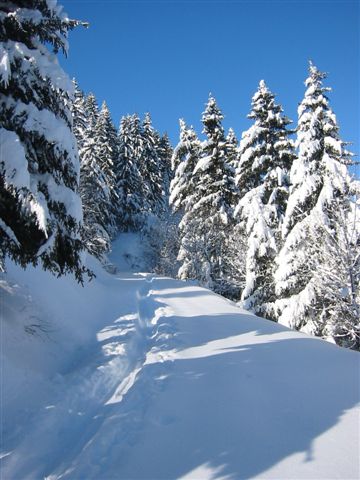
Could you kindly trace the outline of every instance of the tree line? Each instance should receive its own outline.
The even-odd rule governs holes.
[[[111,242],[120,232],[138,232],[150,246],[152,268],[156,271],[184,279],[193,279],[264,317],[355,349],[360,348],[359,307],[359,285],[360,271],[359,182],[350,176],[348,167],[354,162],[339,134],[339,128],[328,98],[329,88],[322,84],[326,76],[310,63],[305,94],[298,110],[298,125],[294,129],[263,80],[253,96],[249,118],[253,123],[238,141],[233,130],[225,131],[222,125],[223,115],[211,94],[202,117],[204,140],[200,139],[192,127],[180,120],[180,141],[174,150],[166,134],[162,135],[154,129],[149,113],[141,120],[137,114],[124,116],[117,132],[105,102],[99,110],[94,94],[85,95],[75,82],[71,82],[59,65],[53,52],[67,52],[67,32],[81,23],[70,19],[56,2],[45,0],[17,1],[0,4],[0,258],[1,265],[7,256],[22,265],[38,263],[58,276],[72,272],[80,283],[92,275],[83,262],[84,250],[103,260],[111,247]]]
[[[137,114],[122,117],[118,133],[113,123],[105,101],[99,110],[94,94],[85,95],[74,81],[75,90],[74,101],[72,106],[73,128],[79,152],[80,168],[79,192],[83,207],[83,239],[86,250],[101,260],[111,250],[111,241],[121,232],[140,232],[144,235],[149,232],[153,223],[161,220],[168,209],[167,204],[171,173],[170,163],[172,150],[167,134],[162,135],[153,127],[151,117],[148,112],[142,121]]]
[[[206,139],[201,142],[192,128],[181,121],[180,141],[175,149],[172,161],[176,173],[170,189],[170,203],[181,216],[179,226],[180,248],[178,259],[180,263],[179,278],[194,278],[220,294],[241,302],[242,306],[264,317],[296,329],[332,340],[341,345],[356,349],[360,348],[360,236],[359,181],[351,176],[348,167],[354,163],[345,143],[340,138],[336,117],[330,107],[328,93],[331,89],[323,85],[326,75],[310,62],[304,97],[298,108],[298,126],[294,129],[289,128],[291,122],[284,114],[274,95],[262,79],[253,97],[249,116],[252,124],[238,143],[232,129],[226,134],[222,125],[223,116],[214,98],[210,96],[202,117],[203,129]]]

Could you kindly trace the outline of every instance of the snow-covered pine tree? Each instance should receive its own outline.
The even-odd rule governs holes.
[[[349,210],[349,201],[355,186],[348,172],[347,166],[351,163],[351,156],[340,137],[336,118],[329,105],[327,94],[330,89],[321,84],[326,76],[310,63],[309,76],[305,82],[306,88],[305,96],[298,108],[298,123],[297,136],[298,158],[294,162],[290,173],[291,189],[283,225],[284,244],[277,258],[276,291],[280,298],[275,304],[278,314],[278,322],[287,326],[319,335],[328,317],[326,310],[330,302],[325,292],[320,293],[316,285],[318,268],[323,262],[316,254],[321,238],[321,234],[314,238],[311,234],[314,230],[321,232],[328,229],[335,235],[338,227],[334,207],[339,201],[344,211]],[[314,260],[308,261],[313,254],[320,265],[314,265]]]
[[[179,119],[179,126],[180,130],[179,135],[179,141],[175,148],[174,149],[171,161],[171,167],[174,173],[178,166],[180,162],[181,162],[185,159],[186,153],[186,148],[185,144],[186,134],[188,128],[184,119]]]
[[[178,229],[177,218],[172,215],[171,209],[169,203],[169,192],[172,175],[171,164],[172,150],[167,134],[161,135],[152,127],[150,115],[146,114],[143,124],[144,150],[144,165],[148,165],[147,171],[143,173],[143,177],[145,173],[145,196],[148,200],[150,208],[144,231],[143,229],[144,241],[149,245],[148,254],[148,265],[160,274],[172,275],[174,270],[174,259],[165,258],[166,255],[173,257],[174,248],[172,244],[177,243],[177,233]]]
[[[58,275],[71,271],[81,282],[85,271],[80,259],[83,246],[80,236],[82,217],[81,201],[78,194],[79,164],[76,142],[72,130],[71,103],[73,91],[73,84],[59,65],[55,54],[60,50],[67,54],[67,32],[80,24],[77,20],[70,20],[56,0],[14,0],[0,3],[0,146],[1,150],[0,169],[0,222],[1,256],[9,256],[24,266],[29,263],[37,264],[40,259],[44,268]]]
[[[227,150],[228,154],[227,153],[228,159],[228,163],[233,167],[234,171],[238,168],[239,164],[239,158],[238,141],[235,133],[233,129],[231,128],[230,128],[226,137]]]
[[[104,254],[110,250],[110,235],[108,231],[109,220],[110,196],[110,191],[105,173],[103,172],[99,162],[99,156],[100,145],[98,141],[101,136],[99,129],[99,113],[95,96],[91,93],[86,100],[87,126],[83,141],[83,145],[79,153],[81,162],[80,165],[80,193],[83,205],[84,219],[84,227],[83,236],[86,247],[89,252],[98,258],[102,258]]]
[[[149,245],[149,256],[150,264],[156,272],[160,274],[175,277],[178,269],[177,257],[179,246],[179,239],[178,224],[179,220],[178,215],[173,214],[169,201],[170,189],[170,184],[173,176],[173,172],[171,168],[171,162],[173,150],[167,134],[160,136],[155,130],[156,148],[159,160],[160,172],[162,187],[162,192],[163,202],[159,217],[152,217],[152,222],[148,224],[146,232],[146,240]]]
[[[86,134],[86,130],[88,126],[87,111],[85,101],[85,97],[84,93],[80,88],[76,80],[73,78],[74,90],[74,96],[72,106],[73,130],[77,143],[78,151],[80,151],[83,146],[84,141]]]
[[[195,189],[188,194],[186,202],[185,214],[180,224],[181,234],[181,245],[179,259],[183,262],[178,274],[182,278],[194,278],[199,280],[202,284],[211,288],[218,293],[229,296],[233,296],[234,285],[229,273],[231,259],[228,254],[228,244],[229,232],[232,228],[232,204],[236,189],[234,183],[233,170],[227,162],[227,154],[225,134],[221,123],[223,116],[216,103],[215,99],[210,95],[202,120],[207,140],[202,144],[201,155],[194,169]]]
[[[164,209],[164,203],[162,183],[162,176],[161,161],[159,157],[158,147],[159,143],[159,136],[153,127],[150,114],[147,112],[142,124],[143,148],[139,166],[141,175],[144,183],[144,196],[145,204],[150,207],[149,216],[149,221],[151,216],[158,218],[162,216]]]
[[[180,141],[173,152],[171,147],[167,147],[166,165],[163,171],[163,178],[165,198],[166,203],[164,219],[162,225],[158,225],[158,231],[156,237],[160,239],[160,244],[154,247],[160,251],[160,257],[155,267],[157,272],[165,275],[176,276],[179,268],[179,262],[177,261],[180,245],[179,223],[184,212],[185,206],[186,193],[191,187],[193,176],[193,171],[199,157],[200,143],[193,130],[187,128],[184,121],[180,119]],[[172,172],[167,172],[170,167]],[[165,185],[171,180],[168,186]],[[160,159],[162,157],[160,149]],[[170,151],[172,154],[169,158]],[[174,171],[176,170],[174,179]]]
[[[117,223],[116,219],[118,206],[118,195],[116,191],[116,181],[115,166],[118,156],[118,136],[115,128],[113,124],[109,110],[105,102],[103,102],[99,116],[96,123],[95,134],[95,142],[97,150],[97,162],[104,178],[107,189],[108,202],[106,210],[102,211],[105,223],[105,228],[111,238],[114,238],[117,231]]]
[[[92,129],[94,129],[97,122],[100,114],[96,98],[94,94],[90,93],[86,96],[85,101],[85,109],[87,120],[87,128],[91,130]]]
[[[191,194],[192,195],[196,188],[194,172],[195,167],[199,159],[201,150],[201,143],[192,127],[187,127],[186,122],[180,118],[180,137],[179,142],[175,148],[171,160],[172,168],[174,172],[174,177],[171,182],[170,187],[170,195],[169,202],[172,207],[174,213],[180,212],[181,215],[186,211],[186,203]]]
[[[162,182],[162,187],[164,200],[166,210],[169,204],[170,186],[171,181],[173,177],[173,174],[171,166],[171,161],[173,153],[173,149],[168,136],[166,132],[165,134],[160,137],[158,141],[157,148],[158,155],[160,162],[160,167]]]
[[[239,234],[239,229],[235,220],[234,223],[228,233],[227,243],[228,271],[229,278],[232,278],[234,287],[233,290],[232,299],[238,300],[245,286],[246,266],[246,262],[247,238]],[[232,170],[231,175],[236,179],[236,172],[239,166],[239,162],[240,158],[239,153],[239,143],[234,131],[231,127],[226,137],[226,143],[227,159],[229,166]],[[240,198],[237,186],[233,198],[232,208],[234,211],[240,199]]]
[[[271,318],[273,317],[268,304],[275,300],[273,272],[274,268],[274,260],[279,246],[281,225],[285,211],[289,188],[289,173],[291,165],[295,157],[293,142],[288,138],[291,132],[286,128],[291,122],[283,113],[282,107],[275,103],[275,96],[267,87],[265,82],[261,80],[257,91],[252,99],[252,108],[248,118],[253,119],[254,123],[243,135],[240,144],[240,159],[236,179],[240,192],[240,200],[235,210],[235,216],[238,220],[238,235],[247,246],[246,251],[246,271],[245,286],[241,297],[244,307]]]
[[[316,326],[318,335],[331,340],[344,347],[360,350],[360,204],[352,199],[349,205],[345,205],[341,198],[335,198],[329,207],[331,211],[331,224],[324,224],[319,217],[317,224],[312,224],[309,234],[312,241],[312,254],[308,259],[314,274],[314,287],[317,297],[322,299],[319,319]]]
[[[120,123],[118,157],[116,163],[117,193],[119,197],[118,225],[121,232],[133,232],[140,231],[144,226],[146,219],[146,214],[151,207],[147,204],[148,200],[144,192],[144,184],[140,170],[140,164],[143,154],[143,138],[139,116],[135,114],[123,117]]]

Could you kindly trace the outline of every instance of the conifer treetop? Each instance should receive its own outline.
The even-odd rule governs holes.
[[[202,133],[206,134],[209,138],[216,137],[220,137],[220,138],[224,136],[224,130],[221,124],[224,117],[217,104],[215,99],[210,92],[209,97],[205,110],[202,115],[202,122],[204,126]]]
[[[231,128],[230,127],[228,133],[226,137],[228,143],[230,144],[237,145],[238,141],[235,133],[233,129]]]

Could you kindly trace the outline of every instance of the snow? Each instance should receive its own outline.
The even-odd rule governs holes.
[[[23,43],[10,40],[3,42],[0,52],[0,77],[6,86],[11,77],[11,65],[20,59],[22,63],[22,70],[27,72],[30,79],[35,64],[38,69],[40,75],[44,78],[49,78],[54,88],[69,92],[73,92],[73,86],[71,81],[61,67],[56,56],[49,53],[46,47],[33,38],[34,46],[36,43],[36,49],[29,48]]]
[[[193,174],[196,174],[199,170],[204,171],[206,171],[209,167],[213,161],[213,156],[211,155],[209,155],[202,158],[200,158],[195,167]]]
[[[3,165],[5,176],[5,182],[13,184],[15,188],[21,189],[22,188],[30,188],[30,176],[28,172],[28,164],[23,146],[17,134],[4,128],[0,127],[1,157],[0,161]]]
[[[47,220],[49,216],[46,199],[42,193],[37,190],[37,181],[31,178],[28,170],[28,163],[24,148],[17,134],[4,128],[0,128],[1,156],[1,161],[4,172],[4,176],[6,184],[12,184],[17,190],[26,189],[32,190],[34,199],[29,201],[29,207],[31,212],[35,214],[39,228],[47,235]],[[14,235],[8,227],[6,230],[9,236],[14,240]],[[68,192],[64,197],[65,202],[68,203],[71,196]],[[77,197],[69,188],[65,190],[71,192],[72,196]],[[81,204],[78,198],[79,208],[81,213]]]
[[[54,180],[53,176],[49,174],[34,174],[30,177],[28,165],[24,148],[17,134],[4,128],[0,128],[1,152],[1,162],[4,170],[6,183],[11,184],[19,190],[24,188],[33,192],[34,199],[29,202],[30,209],[36,216],[39,228],[46,233],[47,229],[47,221],[49,218],[49,213],[46,200],[43,194],[38,191],[38,182],[46,184],[51,200],[56,202],[60,202],[64,204],[69,215],[70,215],[79,222],[82,221],[82,207],[80,198],[75,192],[66,186],[57,184]]]
[[[43,231],[47,239],[48,238],[47,227],[47,222],[49,219],[49,214],[47,202],[45,197],[42,192],[39,191],[34,193],[36,201],[30,200],[29,204],[31,212],[35,214],[37,222],[39,229]],[[40,250],[44,251],[43,249]]]
[[[8,52],[6,51],[2,45],[0,47],[0,82],[2,82],[5,87],[7,87],[10,79],[11,77],[11,70]]]
[[[7,261],[7,273],[0,276],[1,307],[2,422],[1,473],[2,479],[157,479],[231,479],[250,478],[273,479],[359,479],[359,354],[254,316],[240,309],[233,303],[205,289],[188,283],[144,273],[127,272],[143,261],[143,246],[140,237],[125,233],[114,244],[110,259],[117,273],[109,274],[90,256],[87,261],[98,277],[82,288],[70,277],[55,278],[46,272],[30,267],[25,270]]]
[[[65,120],[55,114],[49,110],[45,109],[39,110],[32,102],[28,105],[18,100],[14,109],[14,115],[20,117],[25,116],[26,120],[21,126],[28,132],[32,132],[36,131],[39,135],[43,135],[47,140],[49,142],[53,142],[57,152],[67,152],[69,162],[76,172],[77,174],[79,170],[79,165],[77,151],[74,145],[74,139]],[[10,96],[7,101],[9,107],[13,106],[14,100]]]
[[[67,187],[63,184],[57,184],[52,174],[47,173],[45,174],[37,174],[32,175],[33,179],[32,184],[32,190],[39,204],[41,204],[43,209],[46,213],[45,218],[49,219],[49,214],[47,208],[47,202],[45,198],[41,193],[36,191],[37,184],[40,182],[46,185],[49,196],[52,201],[61,203],[65,206],[66,212],[78,222],[82,222],[83,218],[83,210],[80,196],[70,188]]]

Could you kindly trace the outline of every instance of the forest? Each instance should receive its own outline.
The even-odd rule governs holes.
[[[161,275],[193,280],[264,318],[355,350],[360,350],[360,182],[352,173],[355,158],[348,143],[340,138],[338,122],[330,104],[330,88],[326,83],[326,75],[310,62],[303,98],[299,104],[297,124],[292,123],[263,79],[255,86],[249,114],[250,126],[237,140],[233,129],[226,131],[222,124],[224,114],[211,93],[201,117],[203,128],[201,134],[181,119],[178,145],[172,146],[167,134],[156,130],[149,113],[123,116],[117,129],[106,102],[99,106],[94,94],[84,92],[75,80],[70,80],[59,64],[55,54],[68,49],[67,32],[83,24],[67,17],[61,7],[45,0],[0,2],[0,264],[3,271],[7,256],[22,266],[38,265],[58,276],[72,273],[85,288],[94,275],[83,260],[89,253],[106,264],[112,241],[124,232],[137,232],[148,246],[149,269]]]

